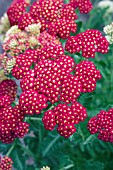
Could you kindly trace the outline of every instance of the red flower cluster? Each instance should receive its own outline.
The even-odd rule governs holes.
[[[57,45],[55,46],[60,45],[62,48],[62,46],[59,40],[56,36],[52,35],[51,35],[46,31],[42,31],[44,32],[41,32],[39,36],[37,38],[41,45],[41,47],[53,45]]]
[[[18,25],[21,30],[30,30],[30,29],[35,32],[36,27],[26,28],[29,25],[36,23],[40,23],[41,27],[41,34],[39,28],[37,33],[32,36],[30,41],[26,41],[24,50],[21,49],[22,54],[18,53],[17,52],[16,63],[12,70],[12,75],[16,78],[21,79],[20,85],[23,91],[19,99],[19,104],[14,108],[7,106],[11,103],[9,100],[9,96],[11,97],[11,101],[13,101],[16,93],[14,89],[18,88],[12,83],[8,84],[9,88],[5,88],[7,83],[1,83],[0,98],[1,103],[0,106],[0,112],[1,116],[0,121],[0,139],[6,143],[12,142],[17,137],[23,137],[28,131],[28,124],[23,121],[25,114],[33,115],[34,113],[38,114],[49,105],[47,105],[48,100],[53,104],[59,101],[63,102],[65,104],[58,104],[53,110],[49,110],[44,114],[43,121],[44,125],[47,130],[53,130],[57,124],[57,130],[61,136],[63,136],[67,138],[75,132],[76,132],[75,124],[85,120],[87,116],[86,109],[81,104],[76,101],[82,92],[91,92],[95,90],[96,86],[96,81],[100,79],[101,77],[100,71],[96,69],[95,65],[89,61],[83,61],[78,64],[76,64],[72,58],[64,54],[64,50],[58,38],[59,37],[64,39],[68,38],[65,49],[71,53],[82,52],[82,56],[86,58],[95,57],[95,52],[108,53],[108,45],[109,45],[107,41],[98,30],[88,30],[75,36],[69,37],[71,32],[75,33],[77,29],[77,26],[75,22],[77,16],[74,10],[78,7],[81,13],[88,13],[92,8],[91,0],[70,0],[69,4],[64,4],[62,0],[39,0],[33,3],[30,7],[30,11],[27,13],[25,8],[29,5],[23,0],[14,0],[7,12],[11,25]],[[92,118],[90,121],[88,126],[92,133],[96,132],[93,127],[96,126],[100,128],[99,134],[100,132],[99,138],[103,140],[103,136],[107,136],[108,132],[103,132],[104,129],[109,127],[102,125],[103,126],[98,126],[97,123],[101,124],[101,119],[97,118]],[[102,118],[102,122],[111,121],[108,117]],[[34,39],[36,41],[36,45],[30,47],[28,43],[33,43]],[[27,35],[28,33],[31,37],[30,31],[26,33],[23,31]],[[66,105],[70,103],[70,107]],[[35,49],[33,51],[29,48]],[[90,124],[90,122],[95,122]]]
[[[12,103],[15,99],[17,90],[17,86],[14,80],[8,79],[4,80],[0,83],[0,96],[3,96],[3,99],[0,100],[5,104],[3,104],[5,107],[6,104],[5,103],[9,102],[9,98],[10,96],[10,100]],[[6,101],[4,100],[7,99]]]
[[[83,61],[76,65],[75,69],[75,73],[76,77],[78,80],[82,85],[82,92],[91,92],[95,90],[96,86],[96,81],[100,79],[101,79],[101,75],[99,70],[97,70],[94,64],[92,63],[94,62],[83,60],[85,61]]]
[[[55,44],[54,46],[54,44],[48,45],[47,44],[40,50],[39,54],[39,58],[40,60],[45,59],[57,59],[58,58],[64,54],[64,50],[60,44],[58,45]]]
[[[29,125],[27,123],[23,122],[24,116],[25,113],[24,113],[18,105],[14,108],[13,109],[10,105],[15,99],[16,94],[17,90],[17,86],[15,82],[15,81],[7,79],[8,80],[3,80],[0,84],[0,140],[5,143],[11,143],[16,137],[20,137],[22,138],[28,131],[28,127]]]
[[[59,19],[55,22],[51,22],[48,27],[48,32],[52,35],[56,35],[63,39],[65,39],[69,37],[70,33],[71,32],[75,33],[77,31],[77,27],[76,23],[72,20],[70,20],[67,18],[68,19],[62,18],[64,19]]]
[[[0,156],[0,169],[3,170],[12,170],[12,166],[13,162],[12,159],[6,156],[2,158]]]
[[[24,13],[23,13],[18,20],[18,23],[19,29],[25,30],[25,28],[29,25],[33,24],[34,22],[34,20],[30,13],[26,13],[28,12]]]
[[[27,71],[29,71],[31,66],[33,65],[31,64],[38,62],[38,50],[27,50],[22,54],[20,54],[20,55],[16,57],[16,63],[12,70],[12,75],[18,79],[20,79],[24,76],[26,75]]]
[[[12,4],[10,6],[7,11],[7,14],[9,18],[11,26],[16,25],[18,25],[19,21],[18,23],[18,20],[22,14],[26,11],[26,8],[29,4],[25,1],[27,0],[13,0]]]
[[[54,110],[48,110],[46,113],[45,111],[43,119],[44,127],[48,130],[53,130],[56,125],[58,125],[57,130],[61,136],[64,136],[66,138],[70,137],[72,134],[76,132],[76,129],[74,125],[80,123],[80,122],[85,120],[87,116],[86,110],[80,103],[76,102],[75,102],[70,106],[68,106],[64,104],[60,104],[53,109]]]
[[[113,108],[112,108],[107,111],[109,112],[103,111],[105,110],[100,111],[100,113],[96,116],[90,119],[88,123],[88,129],[92,135],[93,134],[98,133],[98,137],[99,139],[104,141],[107,142],[113,142]]]
[[[48,30],[49,33],[53,35],[57,35],[62,38],[64,39],[69,37],[71,31],[75,33],[77,29],[77,26],[74,20],[77,19],[77,15],[76,15],[73,7],[69,4],[65,4],[64,5],[63,0],[40,0],[35,2],[31,5],[30,10],[29,12],[26,12],[26,8],[29,4],[26,3],[25,0],[15,0],[8,9],[7,13],[10,21],[11,25],[18,25],[20,29],[25,30],[26,27],[34,23],[41,23],[41,31]]]
[[[5,143],[9,143],[13,142],[14,139],[18,137],[18,138],[22,137],[20,138],[24,137],[25,133],[26,135],[28,131],[29,124],[28,124],[24,122],[23,123],[24,116],[24,112],[22,111],[21,110],[19,106],[18,105],[14,108],[13,108],[10,106],[4,107],[0,109],[0,140]]]
[[[108,52],[108,48],[109,44],[105,37],[103,37],[100,31],[96,30],[88,30],[84,32],[76,35],[77,36],[73,36],[69,37],[66,43],[65,49],[71,53],[74,53],[82,51],[82,56],[86,58],[91,58],[89,57],[94,58],[95,56],[95,52],[99,52],[103,53],[103,54]]]
[[[72,58],[68,56],[63,56],[61,57],[60,57],[54,61],[55,60],[43,60],[38,63],[35,67],[34,69],[27,73],[27,75],[22,79],[21,83],[21,87],[23,91],[30,90],[28,89],[33,89],[40,93],[44,94],[48,99],[49,101],[53,103],[58,101],[61,90],[62,92],[62,99],[64,94],[64,92],[63,91],[66,85],[66,79],[69,73],[73,70],[74,64],[74,62]],[[73,79],[72,82],[73,86],[71,87],[70,85],[70,91],[73,87],[76,89],[76,93],[78,90],[78,94],[72,94],[77,98],[80,93],[80,89],[78,87],[80,86],[78,82],[74,83]],[[71,74],[69,78],[74,79],[74,77],[71,78]],[[61,85],[64,84],[64,87]],[[74,86],[75,84],[76,86],[75,88]],[[67,87],[69,84],[68,82]],[[62,87],[62,89],[60,88]],[[64,99],[63,100],[64,102]]]
[[[39,114],[42,112],[40,111],[47,107],[46,101],[47,103],[47,98],[42,94],[38,94],[37,92],[33,90],[28,90],[30,91],[26,91],[21,94],[19,99],[19,103],[21,107],[24,112],[24,114],[31,114],[31,115],[35,113],[38,114]]]
[[[70,5],[71,3],[72,7],[76,9],[77,8],[79,8],[81,14],[82,13],[86,13],[90,12],[90,11],[92,8],[92,4],[90,0],[70,0]]]
[[[10,96],[6,95],[2,95],[1,97],[0,95],[0,109],[4,107],[8,107],[6,106],[11,104]]]
[[[82,85],[77,78],[77,77],[74,76],[70,74],[65,77],[64,78],[63,82],[61,87],[60,100],[67,103],[75,102],[80,95],[82,91]]]

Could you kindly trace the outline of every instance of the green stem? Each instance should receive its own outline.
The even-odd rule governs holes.
[[[94,136],[95,135],[90,135],[83,144],[84,145],[86,145]]]
[[[74,167],[74,164],[71,164],[63,168],[59,169],[60,170],[66,170],[71,168]]]
[[[80,137],[81,135],[83,142],[84,140],[84,134],[82,132],[81,128],[79,127]]]
[[[52,105],[48,110],[50,110],[54,108],[56,106]]]
[[[6,156],[9,156],[13,150],[15,146],[15,142],[10,148],[7,153]]]
[[[20,148],[24,151],[26,151],[27,154],[35,159],[35,155],[31,152],[33,151],[31,151],[27,148],[22,145],[22,143],[21,143],[17,145],[21,147]]]
[[[64,166],[64,170],[70,169],[70,168],[74,167],[74,164],[71,164],[69,165],[65,167]]]
[[[25,121],[34,120],[42,121],[42,118],[34,117],[25,117],[24,121],[25,119]],[[53,105],[47,110],[50,110],[54,108],[54,105]],[[40,113],[44,113],[46,111],[43,111]]]
[[[44,158],[45,157],[51,148],[54,144],[60,137],[60,135],[57,135],[55,139],[49,144],[43,153]]]
[[[25,122],[29,120],[35,120],[42,121],[42,118],[32,117],[25,117],[24,121],[25,119]]]

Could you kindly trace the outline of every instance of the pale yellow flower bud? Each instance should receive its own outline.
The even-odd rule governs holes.
[[[113,23],[112,23],[109,25],[105,26],[103,30],[105,33],[105,34],[109,35],[113,34]]]
[[[109,43],[112,44],[113,44],[113,23],[111,23],[111,24],[104,27],[103,30],[105,32],[106,36],[105,36]]]
[[[12,48],[16,48],[17,45],[18,47],[18,41],[16,39],[12,39],[10,42],[9,47]]]
[[[4,70],[0,70],[0,82],[2,82],[2,81],[7,79],[7,78],[4,73]]]
[[[13,35],[22,31],[17,27],[19,26],[15,25],[13,26],[7,31],[6,36],[6,37],[10,35]]]
[[[41,170],[50,170],[50,167],[46,166],[46,167],[41,168]]]
[[[3,34],[7,32],[7,31],[10,27],[10,22],[6,13],[1,17],[0,22],[0,34]]]
[[[26,31],[31,34],[35,35],[39,35],[40,33],[41,24],[39,22],[38,24],[34,24],[28,25],[29,26],[25,28]]]
[[[109,7],[108,8],[106,11],[105,15],[110,14],[108,13],[113,13],[113,1],[107,0],[103,0],[99,2],[97,6],[102,9],[105,8]]]
[[[36,46],[40,45],[40,44],[36,37],[35,36],[31,36],[30,38],[29,36],[28,42],[30,47],[33,48]]]
[[[12,69],[16,63],[16,59],[14,58],[9,60],[8,60],[6,65],[6,69],[7,73],[10,73]]]

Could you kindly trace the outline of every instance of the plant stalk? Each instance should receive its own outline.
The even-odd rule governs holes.
[[[60,135],[57,135],[55,139],[54,137],[54,139],[48,146],[43,153],[44,158],[45,157],[51,148],[54,144],[60,137]]]

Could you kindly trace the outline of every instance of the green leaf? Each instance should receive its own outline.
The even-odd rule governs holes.
[[[82,21],[76,20],[77,27],[77,31],[76,34],[80,33],[80,31],[82,27]]]
[[[21,149],[22,148],[17,147],[19,148],[16,147],[13,151],[11,155],[11,157],[14,163],[14,167],[18,170],[26,170],[26,162],[25,164],[26,160],[26,156],[25,158],[24,153]]]
[[[9,150],[10,146],[11,145],[7,145],[3,143],[0,143],[0,153],[5,153]]]
[[[92,170],[90,169],[97,170],[104,170],[104,163],[98,161],[94,162],[90,161],[86,161],[84,167],[85,170]]]
[[[30,130],[36,132],[34,131],[38,131],[39,130],[39,126],[44,124],[41,123],[43,122],[41,122],[37,119],[33,120],[30,119],[27,121],[30,125]]]

